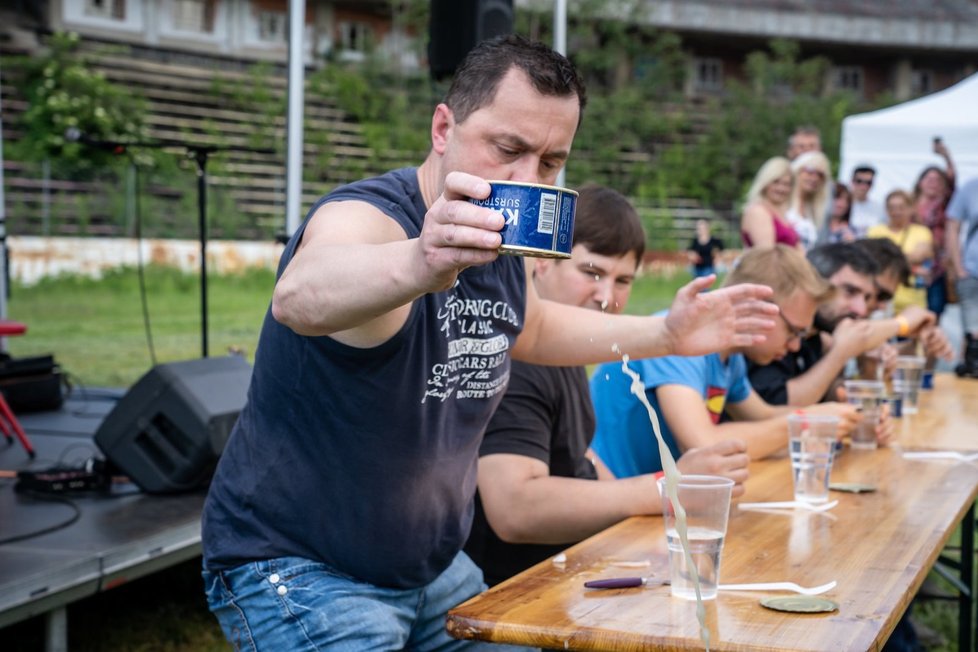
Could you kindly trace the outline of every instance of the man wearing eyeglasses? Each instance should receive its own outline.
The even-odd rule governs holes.
[[[868,194],[873,184],[876,172],[874,168],[868,165],[861,165],[856,167],[852,174],[850,189],[852,196],[849,219],[849,225],[858,238],[865,238],[870,227],[885,223],[886,215],[883,206],[878,202],[869,199]]]
[[[640,375],[645,395],[658,416],[661,433],[674,458],[686,451],[730,439],[742,440],[751,459],[760,459],[781,451],[787,444],[787,417],[794,409],[770,404],[755,392],[747,376],[747,358],[770,363],[798,351],[813,322],[818,304],[832,295],[833,289],[797,249],[780,244],[772,247],[750,249],[740,258],[725,280],[725,284],[751,282],[764,283],[773,289],[773,301],[780,308],[780,323],[764,342],[744,347],[733,347],[703,356],[676,356],[630,360],[628,366]],[[646,407],[631,392],[632,379],[623,372],[621,363],[607,363],[596,367],[590,386],[597,424],[592,449],[616,477],[622,478],[657,472],[663,467]],[[825,403],[808,408],[812,413],[831,414],[840,417],[839,438],[849,433],[859,417],[854,407],[843,403]],[[885,418],[876,434],[883,444],[892,435],[892,422]],[[725,411],[734,421],[720,422]]]
[[[749,378],[757,393],[768,402],[777,405],[804,406],[824,400],[837,398],[834,389],[850,359],[877,348],[895,336],[915,336],[934,324],[934,314],[922,308],[910,307],[896,317],[877,320],[866,320],[877,301],[877,275],[881,272],[876,260],[855,244],[838,243],[819,246],[808,253],[808,258],[821,275],[835,288],[834,296],[819,306],[814,319],[815,328],[802,339],[796,350],[778,360],[766,361],[749,355]]]
[[[880,269],[874,278],[875,294],[868,303],[869,312],[887,311],[899,285],[908,283],[910,276],[910,266],[905,255],[897,244],[886,238],[861,239],[854,243],[874,260]],[[953,349],[945,333],[936,323],[920,328],[915,339],[919,341],[925,354],[934,361],[939,357],[950,361],[953,357]]]

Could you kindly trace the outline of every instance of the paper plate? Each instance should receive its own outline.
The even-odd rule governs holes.
[[[839,606],[836,602],[823,598],[815,596],[786,596],[766,598],[761,600],[761,605],[767,608],[779,611],[801,613],[815,613],[830,612],[838,610]]]
[[[862,483],[830,483],[829,488],[831,490],[845,492],[856,493],[871,492],[876,491],[877,487],[875,485]]]

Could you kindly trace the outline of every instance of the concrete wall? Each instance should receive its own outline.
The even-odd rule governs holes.
[[[200,247],[197,241],[181,240],[145,239],[140,243],[133,239],[9,236],[7,242],[11,281],[31,285],[45,277],[73,273],[99,278],[105,271],[122,266],[136,267],[141,253],[144,263],[174,266],[189,272],[198,272],[200,263]],[[283,248],[279,243],[213,240],[206,244],[208,273],[229,274],[256,267],[275,270]]]

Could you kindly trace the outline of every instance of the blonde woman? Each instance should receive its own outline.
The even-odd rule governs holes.
[[[785,217],[792,190],[794,178],[789,160],[783,157],[773,157],[765,162],[758,171],[748,192],[741,222],[741,234],[744,247],[772,247],[776,244],[783,244],[793,247],[799,246],[799,236]]]
[[[802,154],[791,163],[791,169],[795,176],[795,180],[787,211],[787,219],[798,234],[804,249],[808,250],[814,246],[825,220],[826,212],[829,196],[830,164],[826,156],[821,151],[810,151]]]

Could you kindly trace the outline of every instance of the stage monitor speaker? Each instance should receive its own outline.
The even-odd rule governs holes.
[[[201,487],[209,481],[232,428],[245,403],[252,368],[241,356],[226,356],[168,363],[155,366],[134,384],[107,416],[95,434],[95,441],[109,463],[117,468],[147,493],[175,493]]]
[[[512,0],[432,0],[430,11],[428,57],[431,74],[434,79],[440,80],[453,74],[458,66],[472,48],[483,40],[512,32],[514,17]]]

